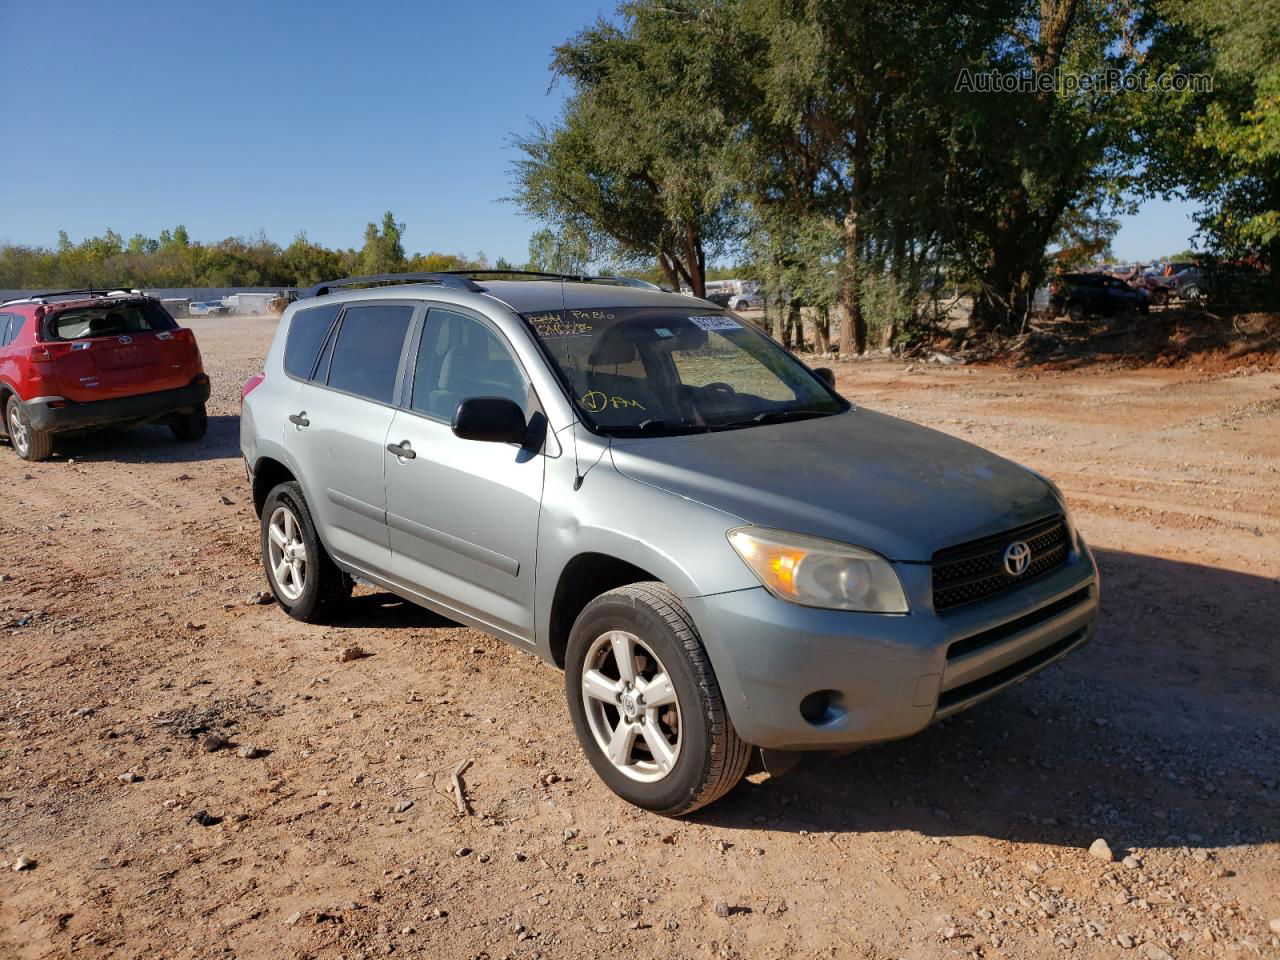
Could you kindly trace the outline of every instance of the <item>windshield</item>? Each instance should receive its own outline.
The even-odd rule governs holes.
[[[706,311],[682,311],[666,307],[547,311],[523,316],[547,351],[587,425],[601,433],[620,435],[702,432],[834,414],[847,408],[847,404],[788,352],[745,323],[725,313]]]

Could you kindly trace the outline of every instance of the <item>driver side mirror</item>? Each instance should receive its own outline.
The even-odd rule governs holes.
[[[523,412],[518,404],[508,398],[496,397],[474,397],[465,399],[458,404],[452,422],[452,432],[460,439],[487,442],[524,444],[528,434],[528,426]]]
[[[813,368],[813,373],[820,379],[830,387],[835,388],[835,375],[833,370],[828,367]]]

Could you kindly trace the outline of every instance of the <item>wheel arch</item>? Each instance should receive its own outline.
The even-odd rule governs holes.
[[[634,583],[649,581],[663,581],[660,577],[641,566],[608,553],[585,551],[574,555],[563,567],[557,580],[549,613],[547,639],[551,660],[563,670],[569,636],[574,623],[584,607],[593,599],[611,590]]]
[[[267,497],[272,489],[281,483],[297,481],[296,475],[288,465],[270,456],[262,456],[254,465],[252,485],[253,501],[256,515],[261,516]]]

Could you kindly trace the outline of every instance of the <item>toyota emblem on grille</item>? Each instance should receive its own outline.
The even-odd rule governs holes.
[[[1024,574],[1030,565],[1031,555],[1031,550],[1027,543],[1020,541],[1015,541],[1007,546],[1003,555],[1004,568],[1010,576],[1016,577]]]
[[[125,345],[132,343],[132,337],[128,336],[121,336],[117,339],[120,344]]]

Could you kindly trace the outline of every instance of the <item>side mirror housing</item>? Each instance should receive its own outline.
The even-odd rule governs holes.
[[[507,398],[497,397],[474,397],[465,399],[457,405],[452,422],[452,432],[460,439],[486,442],[509,443],[524,443],[528,434],[528,427],[524,414],[519,405]]]
[[[835,378],[834,371],[828,367],[813,368],[813,373],[830,387],[835,388]]]

